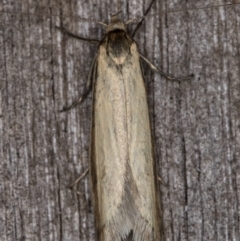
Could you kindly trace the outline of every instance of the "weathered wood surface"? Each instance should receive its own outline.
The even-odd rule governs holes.
[[[59,109],[77,99],[81,93],[88,74],[89,66],[96,50],[97,46],[65,36],[53,27],[61,24],[70,31],[82,36],[101,39],[104,33],[101,26],[65,16],[79,16],[107,22],[111,14],[123,9],[124,20],[141,16],[148,6],[149,1],[72,1],[63,0],[26,1],[0,1],[0,8],[0,117],[0,241],[41,240],[83,241],[96,240],[89,190],[89,182],[87,176],[80,182],[76,190],[69,189],[68,185],[88,167],[91,106],[91,94],[84,103],[68,113],[58,113]],[[159,174],[164,182],[161,186],[161,196],[166,240],[240,241],[240,76],[240,8],[239,1],[205,1],[158,0],[152,9],[143,26],[135,37],[139,45],[140,52],[162,70],[175,76],[184,76],[190,73],[196,74],[194,80],[183,82],[171,82],[153,72],[144,64],[144,71],[151,115]],[[235,3],[226,7],[206,8],[198,8],[229,3]]]

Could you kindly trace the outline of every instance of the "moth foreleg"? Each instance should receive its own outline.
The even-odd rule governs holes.
[[[89,42],[93,44],[98,44],[100,41],[96,39],[90,39],[81,37],[72,33],[68,31],[64,28],[63,27],[55,26],[55,28],[61,31],[65,34],[66,34],[71,37],[76,38],[82,41],[85,41]]]
[[[140,54],[140,57],[149,65],[152,70],[160,74],[168,79],[168,80],[179,81],[191,79],[193,76],[194,78],[194,74],[189,75],[189,76],[178,78],[173,77],[167,74],[160,70],[151,63],[150,60],[147,59],[147,58]]]

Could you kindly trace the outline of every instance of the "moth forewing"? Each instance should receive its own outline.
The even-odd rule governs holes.
[[[82,96],[77,102],[62,110],[68,110],[80,102],[93,86],[92,121],[90,167],[92,198],[98,235],[98,240],[103,241],[162,241],[163,232],[156,175],[148,107],[145,86],[140,64],[140,58],[144,61],[155,71],[161,74],[170,80],[183,80],[190,79],[193,75],[177,79],[166,74],[159,70],[146,58],[139,53],[135,42],[126,31],[125,24],[114,15],[108,25],[99,22],[106,27],[106,33],[99,45],[98,51],[92,62],[88,79]],[[87,40],[70,33],[69,35],[83,40]]]
[[[130,36],[126,32],[124,23],[114,16],[107,27],[107,33],[100,43],[96,60],[96,76],[93,87],[93,101],[91,147],[90,174],[91,178],[93,204],[96,215],[96,223],[100,241],[124,240],[145,241],[161,241],[161,226],[157,184],[154,166],[153,149],[146,91],[140,65],[140,56],[136,44]]]

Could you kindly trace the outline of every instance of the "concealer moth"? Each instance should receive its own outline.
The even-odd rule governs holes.
[[[92,62],[87,82],[82,97],[70,107],[63,108],[63,112],[70,109],[84,98],[92,87],[93,92],[92,105],[92,121],[90,153],[90,172],[91,194],[97,230],[98,240],[103,241],[162,241],[162,224],[156,171],[154,157],[147,98],[141,66],[140,59],[144,60],[152,69],[162,74],[169,79],[175,79],[159,71],[151,62],[139,53],[136,43],[126,31],[126,25],[132,21],[122,22],[114,13],[109,24],[102,24],[106,26],[106,34],[99,44],[98,50]],[[181,79],[189,79],[189,76]],[[75,38],[75,35],[68,33]]]

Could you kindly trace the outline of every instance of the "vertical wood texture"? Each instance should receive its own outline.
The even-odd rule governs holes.
[[[88,168],[91,106],[91,94],[84,103],[68,113],[58,113],[59,109],[77,99],[82,92],[84,83],[87,79],[90,63],[98,47],[66,36],[53,27],[62,25],[70,31],[81,36],[101,39],[104,33],[102,26],[65,16],[78,16],[107,22],[110,14],[122,10],[122,18],[127,19],[142,16],[148,5],[149,1],[102,1],[96,0],[82,1],[53,0],[29,1],[25,0],[11,1],[0,1],[0,102],[0,241],[42,240],[83,241],[96,240],[91,203],[88,176],[83,179],[74,191],[67,186]],[[240,39],[240,1],[187,0],[157,0],[143,26],[135,37],[141,53],[151,60],[157,67],[174,76],[184,76],[194,72],[195,77],[192,81],[178,82],[171,82],[156,74],[143,64],[151,116],[159,175],[165,183],[161,185],[161,196],[166,240],[172,241],[183,240],[240,241],[240,83],[240,57],[239,53]],[[227,7],[205,8],[210,6],[235,3]]]

